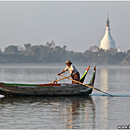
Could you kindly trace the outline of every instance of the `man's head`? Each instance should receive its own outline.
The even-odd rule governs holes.
[[[73,63],[69,60],[67,60],[65,64],[68,66],[69,66]]]

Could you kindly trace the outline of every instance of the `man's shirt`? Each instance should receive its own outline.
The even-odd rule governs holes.
[[[71,75],[73,71],[73,74],[76,74],[78,72],[74,65],[70,64],[72,65],[68,66],[63,70],[71,72],[70,73]]]

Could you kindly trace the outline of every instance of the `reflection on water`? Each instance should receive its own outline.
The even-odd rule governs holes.
[[[106,98],[101,98],[100,113],[101,113],[100,116],[101,124],[103,128],[107,128],[108,120],[108,97],[104,97]],[[104,91],[104,92],[108,92],[108,70],[106,69],[101,69],[100,72],[100,82],[101,86],[100,84],[100,89]]]
[[[108,79],[109,81],[108,76],[108,70],[106,69],[101,69],[100,72],[100,86],[101,90],[106,91],[104,92],[108,92]]]
[[[0,113],[1,111],[0,118],[0,128],[4,129],[6,128],[25,129],[23,128],[30,129],[37,128],[41,129],[50,128],[50,129],[55,128],[60,129],[58,128],[70,129],[75,128],[84,129],[95,128],[95,106],[92,98],[90,97],[86,98],[74,97],[28,97],[24,98],[4,98],[0,100]]]

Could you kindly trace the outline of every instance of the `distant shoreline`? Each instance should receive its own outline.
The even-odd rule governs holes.
[[[29,66],[36,67],[43,67],[41,66],[48,67],[53,67],[51,66],[58,67],[60,66],[63,67],[67,66],[63,63],[0,63],[0,68],[3,67],[16,67],[14,66],[21,67],[31,67]],[[100,64],[96,65],[97,64],[83,63],[82,64],[76,63],[74,61],[74,65],[77,66],[86,66],[86,67],[90,65],[90,67],[96,66],[100,68],[107,68],[111,67],[109,68],[115,67],[113,68],[118,67],[129,67],[130,69],[130,63],[126,64],[122,64],[114,65],[107,64],[103,65],[105,64],[99,65]]]

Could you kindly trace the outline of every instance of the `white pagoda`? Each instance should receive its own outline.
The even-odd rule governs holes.
[[[105,34],[102,40],[101,40],[99,48],[101,49],[108,50],[113,49],[117,50],[116,45],[115,47],[115,42],[112,37],[110,31],[110,26],[109,17],[107,17],[106,28]]]

